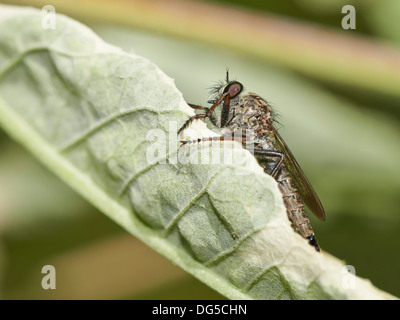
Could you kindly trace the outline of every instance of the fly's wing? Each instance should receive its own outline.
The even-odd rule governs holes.
[[[316,193],[296,160],[293,155],[289,148],[283,139],[276,130],[275,135],[277,144],[281,152],[283,152],[285,156],[284,161],[286,167],[290,173],[293,180],[295,184],[298,189],[300,195],[306,206],[321,220],[325,220],[325,212],[319,199]]]

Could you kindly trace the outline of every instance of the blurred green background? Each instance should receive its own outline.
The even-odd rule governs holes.
[[[150,59],[172,78],[188,102],[205,105],[208,97],[208,88],[223,77],[228,66],[232,77],[242,82],[247,90],[256,92],[272,103],[281,115],[282,127],[280,131],[318,193],[327,213],[327,220],[323,223],[311,216],[313,226],[322,249],[354,266],[358,276],[370,279],[375,286],[400,297],[400,257],[399,253],[400,235],[399,195],[400,187],[400,129],[400,27],[397,21],[400,14],[400,2],[395,0],[371,1],[311,0],[259,1],[93,1],[0,1],[0,2],[40,7],[52,4],[58,13],[64,13],[88,25],[105,41]],[[39,163],[26,151],[0,131],[0,299],[217,299],[222,297],[141,243],[95,209]],[[41,267],[47,264],[55,265],[57,273],[57,289],[45,291],[41,287]],[[356,9],[356,30],[342,30],[342,6],[352,4]]]

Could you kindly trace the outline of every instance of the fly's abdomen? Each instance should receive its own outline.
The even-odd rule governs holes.
[[[304,203],[300,197],[297,189],[292,180],[288,171],[284,165],[282,165],[276,179],[278,183],[280,190],[282,194],[284,203],[287,210],[287,214],[289,219],[292,223],[294,228],[301,236],[309,241],[309,243],[315,247],[317,251],[319,251],[319,247],[315,238],[313,230],[311,226],[310,221],[305,211]]]

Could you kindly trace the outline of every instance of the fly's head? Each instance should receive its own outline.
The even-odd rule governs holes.
[[[239,104],[240,96],[244,88],[242,84],[240,82],[236,81],[230,81],[229,78],[229,73],[227,69],[226,77],[226,81],[217,83],[214,87],[211,88],[210,93],[210,94],[214,96],[213,99],[208,101],[208,103],[213,104],[221,97],[224,95],[228,96],[230,106],[233,106]]]

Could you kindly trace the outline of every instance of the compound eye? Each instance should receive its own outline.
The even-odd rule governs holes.
[[[227,91],[229,94],[230,98],[234,98],[235,97],[242,91],[243,87],[239,82],[237,82],[230,84]]]

